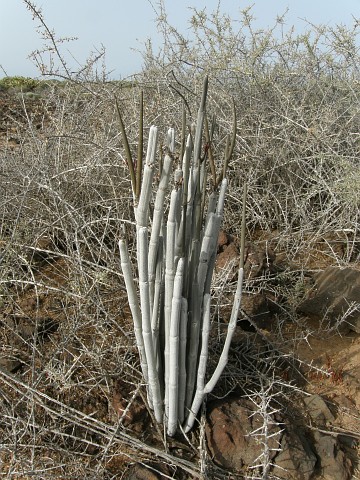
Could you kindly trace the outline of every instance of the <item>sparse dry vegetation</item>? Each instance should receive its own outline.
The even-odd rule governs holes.
[[[345,365],[313,364],[310,356],[300,356],[306,345],[337,334],[324,323],[317,326],[306,321],[296,310],[309,286],[311,273],[328,265],[348,266],[360,263],[359,213],[360,207],[359,26],[354,18],[354,26],[327,27],[310,25],[307,33],[300,35],[284,29],[281,17],[269,31],[254,31],[250,9],[243,11],[238,19],[231,19],[219,10],[213,12],[193,10],[189,39],[170,26],[162,2],[158,3],[158,25],[165,41],[160,52],[153,51],[150,42],[144,52],[144,70],[129,82],[108,82],[101,65],[101,55],[95,56],[76,73],[70,74],[53,34],[46,30],[50,50],[33,54],[36,62],[51,79],[57,76],[62,82],[50,82],[36,99],[2,92],[3,128],[0,139],[0,326],[0,396],[1,421],[0,475],[5,478],[91,478],[95,479],[134,478],[133,464],[142,463],[164,478],[239,478],[215,465],[208,453],[205,434],[206,404],[195,431],[169,439],[160,428],[148,406],[118,254],[118,242],[123,224],[128,225],[130,254],[135,255],[133,205],[130,179],[115,103],[117,97],[135,159],[137,150],[139,97],[143,91],[145,138],[154,123],[164,137],[169,126],[181,133],[183,103],[191,123],[196,116],[204,75],[209,77],[208,119],[215,115],[219,128],[215,129],[212,153],[216,165],[220,170],[227,135],[232,129],[233,101],[238,117],[235,149],[228,168],[229,186],[223,228],[229,235],[240,237],[240,206],[245,180],[248,185],[247,216],[247,242],[266,253],[263,268],[247,266],[246,290],[250,298],[259,292],[268,297],[272,310],[272,325],[260,324],[243,311],[224,376],[208,401],[236,393],[251,400],[263,422],[255,434],[265,449],[255,465],[243,475],[247,478],[274,478],[269,425],[277,411],[294,413],[302,392],[317,390],[307,383],[332,381],[334,371],[344,371]],[[237,261],[215,270],[210,343],[210,371],[216,364],[226,332],[236,279]],[[348,415],[347,432],[359,439],[359,406]],[[46,65],[45,56],[55,51],[61,61],[57,70],[54,56]],[[27,7],[46,25],[36,6],[25,0]],[[177,155],[182,146],[176,141]]]

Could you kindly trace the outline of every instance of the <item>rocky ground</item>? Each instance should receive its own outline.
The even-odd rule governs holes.
[[[33,377],[32,365],[41,379],[36,395],[43,394],[45,427],[55,422],[55,409],[50,413],[51,399],[56,399],[69,428],[71,421],[69,407],[77,414],[75,423],[66,432],[74,437],[73,443],[66,443],[47,455],[53,459],[52,468],[58,478],[63,478],[59,465],[68,461],[70,450],[77,451],[79,437],[89,443],[80,460],[95,466],[99,460],[102,445],[101,428],[116,439],[116,426],[137,441],[138,455],[134,455],[134,448],[128,439],[129,452],[109,442],[112,450],[106,465],[108,477],[129,479],[194,478],[262,478],[347,480],[360,478],[358,463],[360,435],[360,272],[357,261],[349,261],[345,269],[335,262],[349,246],[346,232],[337,232],[312,244],[311,249],[296,252],[291,261],[281,250],[277,232],[257,232],[247,244],[246,273],[247,280],[241,315],[233,343],[227,377],[208,401],[201,425],[194,434],[201,448],[196,450],[182,435],[164,442],[163,433],[153,422],[139,378],[129,382],[127,374],[120,374],[87,389],[87,362],[92,349],[104,348],[107,353],[101,361],[110,370],[114,367],[105,364],[113,343],[119,342],[119,355],[137,357],[132,339],[125,334],[131,327],[124,291],[118,291],[105,301],[121,326],[114,337],[110,326],[101,339],[94,340],[94,330],[85,322],[74,340],[62,345],[60,332],[69,322],[74,306],[63,293],[68,282],[72,281],[71,270],[72,266],[50,237],[42,236],[24,255],[33,265],[34,282],[21,291],[13,289],[13,299],[3,298],[0,316],[2,346],[0,353],[2,404],[4,409],[20,408],[27,397],[22,382],[29,383]],[[3,93],[0,98],[0,148],[12,152],[21,145],[18,126],[27,120],[19,108],[19,99]],[[220,238],[216,274],[230,283],[235,280],[238,255],[237,240],[223,232]],[[61,393],[54,391],[56,369],[48,370],[50,360],[60,374],[68,375],[68,386]],[[28,98],[29,111],[41,130],[44,118],[36,99]],[[215,346],[226,325],[228,304],[219,306],[221,321],[212,339]],[[1,453],[3,474],[9,473],[14,457],[6,447]],[[141,454],[142,441],[153,448],[152,462]],[[85,427],[79,420],[81,414],[91,417],[94,423]],[[34,367],[32,345],[36,336],[39,352]],[[296,307],[286,292],[297,293]],[[282,312],[291,310],[297,314],[291,318]],[[10,379],[18,388],[17,392],[9,388]],[[46,291],[38,291],[36,284],[46,285]],[[0,239],[2,248],[6,248],[6,239]],[[51,478],[44,471],[39,478]],[[15,478],[31,478],[26,473]],[[96,434],[89,433],[96,425]]]
[[[357,468],[360,434],[360,314],[359,310],[360,294],[360,271],[357,264],[347,267],[333,266],[326,258],[323,241],[320,254],[314,250],[307,258],[310,265],[303,264],[303,251],[299,256],[302,260],[302,267],[314,267],[314,256],[318,256],[317,267],[313,272],[309,269],[303,299],[297,306],[298,318],[296,322],[289,322],[280,330],[278,325],[277,310],[279,304],[290,299],[275,299],[274,293],[266,289],[254,295],[246,293],[243,303],[245,316],[255,328],[254,344],[259,333],[263,343],[268,342],[280,350],[284,357],[296,358],[298,362],[297,374],[290,368],[282,367],[284,379],[288,380],[290,375],[300,390],[295,402],[289,402],[288,409],[275,410],[273,417],[273,433],[269,446],[274,467],[273,473],[280,478],[358,478]],[[214,459],[234,470],[254,464],[261,455],[262,444],[249,434],[261,427],[262,419],[254,405],[248,398],[235,397],[217,402],[211,407],[206,428],[209,448]],[[275,253],[264,249],[262,240],[248,244],[248,259],[247,266],[248,278],[255,280],[257,276],[265,274],[266,269],[275,281],[287,267],[277,258]],[[236,258],[236,244],[227,238],[221,239],[218,267]],[[235,344],[244,342],[244,337],[250,334],[239,332],[235,338]],[[295,272],[298,259],[294,257],[291,269]],[[339,238],[336,243],[337,248],[342,248]],[[281,453],[276,452],[280,443]]]

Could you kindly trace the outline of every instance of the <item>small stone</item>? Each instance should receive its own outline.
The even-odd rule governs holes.
[[[125,474],[124,479],[125,480],[159,480],[160,477],[150,470],[142,466],[137,464],[130,468],[130,470]]]
[[[325,425],[330,422],[334,422],[335,418],[329,409],[322,397],[318,395],[314,394],[304,399],[305,404],[309,415],[312,421],[318,425]]]
[[[291,480],[289,479],[300,480],[309,480],[313,474],[317,459],[308,442],[304,436],[293,430],[289,429],[284,434],[281,445],[281,451],[275,459],[275,467],[273,471],[277,478]]]
[[[344,453],[340,448],[337,438],[327,435],[321,433],[316,431],[314,434],[316,452],[320,460],[321,478],[325,480],[349,480],[351,477],[351,473],[352,467],[350,459],[345,457]]]
[[[7,371],[11,373],[15,373],[17,371],[21,368],[22,364],[17,358],[9,357],[1,357],[0,360],[0,367]]]

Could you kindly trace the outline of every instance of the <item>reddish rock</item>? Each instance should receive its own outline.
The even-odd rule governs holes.
[[[255,460],[263,453],[263,447],[260,437],[255,435],[250,434],[263,426],[263,421],[260,415],[254,412],[254,406],[252,402],[246,399],[235,399],[228,401],[222,402],[213,407],[209,414],[206,429],[206,433],[207,443],[214,462],[223,467],[235,472],[239,472],[245,468],[254,464]],[[274,458],[276,450],[279,446],[279,441],[280,429],[275,423],[269,426],[269,435],[273,435],[269,440],[269,447],[274,450],[270,454],[270,458]]]
[[[245,263],[244,267],[245,273],[245,278],[250,279],[254,279],[260,277],[265,274],[271,274],[276,273],[277,269],[275,262],[276,257],[273,251],[268,248],[265,249],[253,243],[247,242],[245,246]],[[236,273],[238,268],[240,255],[239,240],[221,230],[218,240],[218,253],[216,263],[216,269],[223,269],[232,268]]]
[[[223,247],[222,251],[218,254],[216,262],[216,269],[223,269],[227,270],[230,266],[231,269],[237,270],[239,263],[239,251],[237,246],[233,243]]]
[[[267,439],[266,444],[267,454],[265,453],[264,430],[264,419],[256,410],[255,406],[249,399],[241,398],[217,402],[208,415],[208,419],[206,427],[206,435],[208,447],[215,463],[224,468],[236,473],[242,473],[250,467],[257,465],[265,465],[269,473],[273,473],[279,478],[289,480],[309,480],[313,475],[317,460],[314,449],[306,435],[299,428],[293,427],[290,419],[279,423],[273,415],[267,421]]]
[[[218,243],[218,249],[216,263],[216,268],[219,269],[232,269],[234,274],[237,270],[239,262],[239,252],[238,241],[224,231],[223,230],[219,232]]]
[[[221,230],[219,234],[218,241],[218,246],[219,250],[220,250],[231,242],[231,238],[225,231]]]

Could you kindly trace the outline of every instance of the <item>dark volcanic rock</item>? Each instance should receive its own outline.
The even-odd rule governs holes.
[[[353,268],[329,267],[315,277],[315,287],[310,291],[307,299],[301,303],[298,308],[298,312],[325,322],[329,328],[333,328],[343,333],[347,333],[350,329],[360,334],[360,271]]]
[[[346,458],[344,452],[339,447],[338,439],[332,436],[323,434],[316,431],[314,435],[316,452],[320,460],[321,478],[325,480],[349,480],[351,476],[352,467],[350,459]]]
[[[273,472],[276,476],[278,478],[290,480],[309,480],[313,474],[317,459],[309,442],[303,434],[299,431],[295,431],[295,429],[288,426],[286,429],[282,438],[281,447],[281,451],[275,459],[275,466]]]

